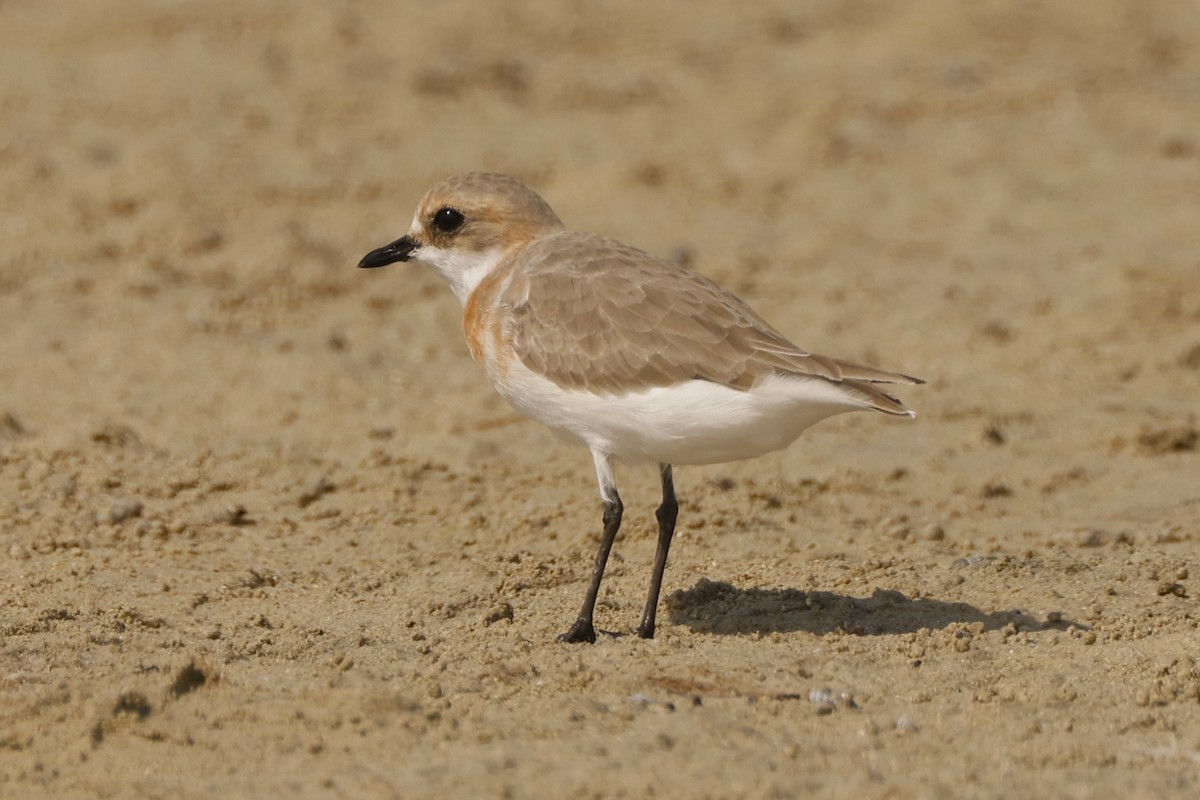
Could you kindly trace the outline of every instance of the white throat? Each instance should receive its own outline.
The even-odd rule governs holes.
[[[503,256],[503,251],[498,248],[473,253],[450,248],[440,248],[424,244],[417,252],[415,260],[430,267],[447,282],[462,306],[466,306],[468,299],[484,278],[496,268]]]

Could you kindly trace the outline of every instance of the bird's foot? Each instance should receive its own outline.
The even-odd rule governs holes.
[[[591,620],[580,617],[569,630],[558,637],[558,641],[568,643],[594,643],[596,640],[596,634]]]

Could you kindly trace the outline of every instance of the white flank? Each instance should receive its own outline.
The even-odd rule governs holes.
[[[788,446],[809,426],[836,414],[869,407],[847,393],[837,384],[820,379],[770,378],[746,392],[707,381],[698,380],[626,394],[597,394],[587,391],[565,390],[518,363],[512,364],[504,380],[495,385],[500,394],[520,412],[549,427],[556,434],[627,463],[709,464],[748,459]]]

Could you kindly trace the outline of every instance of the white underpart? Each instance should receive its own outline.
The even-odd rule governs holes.
[[[415,260],[430,267],[446,281],[464,308],[475,288],[498,265],[504,253],[498,249],[485,251],[481,253],[466,253],[450,248],[440,248],[430,245],[422,245],[413,256]]]
[[[615,477],[610,454],[593,449],[592,453],[602,501],[606,503],[612,501],[616,488]]]
[[[500,380],[493,380],[499,393],[521,413],[548,426],[556,435],[588,445],[596,461],[602,496],[606,493],[605,478],[611,481],[611,471],[603,475],[600,468],[609,456],[626,463],[707,464],[743,460],[786,447],[807,428],[828,416],[871,407],[833,382],[817,378],[769,377],[750,390],[742,391],[708,381],[691,380],[676,385],[623,394],[596,394],[581,390],[565,390],[515,361]]]

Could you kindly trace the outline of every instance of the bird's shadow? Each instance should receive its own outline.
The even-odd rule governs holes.
[[[912,599],[895,590],[876,589],[869,597],[855,597],[830,592],[787,589],[738,588],[728,583],[701,578],[692,588],[674,592],[666,598],[665,607],[673,623],[685,625],[694,631],[715,634],[782,633],[802,631],[818,635],[836,632],[858,635],[888,635],[945,628],[951,625],[982,623],[984,630],[996,630],[1012,624],[1020,631],[1063,630],[1073,626],[1086,630],[1086,625],[1063,618],[1054,617],[1049,621],[1019,610],[986,612],[964,602],[948,602],[925,597]]]

